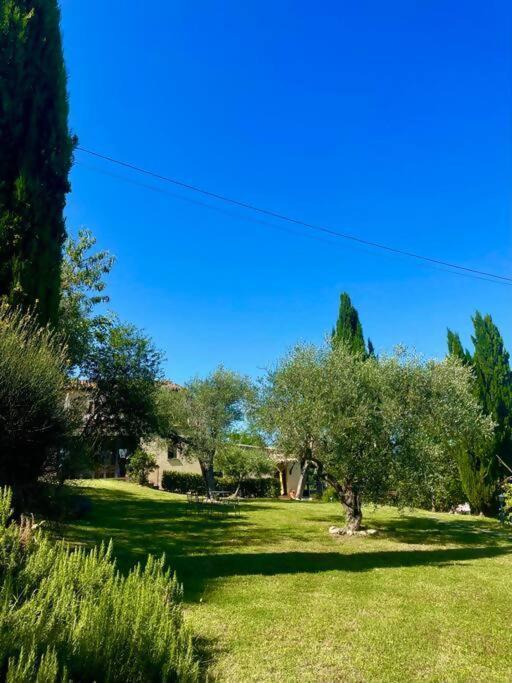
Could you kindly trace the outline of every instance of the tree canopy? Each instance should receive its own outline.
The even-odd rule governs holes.
[[[362,325],[360,321],[358,312],[352,303],[349,294],[344,291],[340,296],[340,300],[338,318],[332,333],[332,344],[335,346],[342,343],[353,352],[364,355],[367,353],[363,333]],[[371,345],[371,354],[374,354],[373,344],[369,341]]]
[[[472,338],[474,351],[472,355],[469,350],[463,348],[459,335],[449,330],[447,338],[449,355],[456,357],[471,368],[474,376],[474,391],[483,410],[494,422],[494,435],[492,440],[483,447],[472,449],[461,455],[461,479],[463,487],[473,510],[490,512],[495,504],[499,477],[509,473],[505,466],[512,467],[512,374],[509,361],[509,355],[505,348],[502,336],[490,315],[483,316],[478,310],[472,318],[474,331]]]
[[[94,312],[98,305],[109,303],[109,298],[105,291],[106,287],[105,276],[109,274],[115,262],[114,256],[105,250],[92,252],[97,240],[90,230],[81,229],[76,239],[68,237],[64,246],[64,254],[61,271],[61,293],[59,317],[59,329],[66,343],[71,366],[76,367],[83,361],[93,346],[106,332],[109,325],[113,324],[114,320],[112,314]]]
[[[451,458],[455,467],[460,447],[486,440],[491,429],[491,422],[483,416],[472,391],[470,371],[452,358],[440,363],[424,363],[416,357],[399,350],[394,356],[376,359],[354,354],[350,346],[339,344],[332,349],[300,345],[269,373],[263,388],[258,418],[259,423],[279,450],[291,456],[299,455],[316,465],[318,472],[335,490],[347,514],[347,529],[351,532],[360,529],[362,516],[361,499],[378,502],[392,495],[400,502],[415,502],[436,468],[436,461],[442,457]]]
[[[5,0],[0,6],[0,292],[12,304],[35,309],[41,323],[56,322],[59,306],[61,252],[66,234],[63,214],[66,195],[69,191],[68,175],[72,159],[73,141],[68,128],[68,107],[66,79],[60,32],[60,16],[57,0]]]
[[[221,366],[204,379],[196,378],[187,383],[182,391],[168,392],[166,401],[168,418],[168,424],[175,425],[178,432],[187,445],[187,453],[198,458],[209,494],[214,488],[214,470],[217,464],[217,458],[220,451],[227,443],[231,433],[244,418],[253,393],[252,385],[248,379]]]
[[[74,426],[71,412],[65,402],[67,361],[65,351],[51,330],[39,328],[37,321],[27,314],[10,311],[5,304],[0,307],[0,486],[9,484],[14,488],[17,496],[36,482],[39,477],[48,471],[51,463],[56,464],[56,455]]]
[[[133,447],[138,446],[141,440],[158,432],[159,426],[159,413],[157,404],[158,382],[162,377],[161,364],[163,355],[155,347],[153,343],[144,333],[132,326],[119,324],[108,328],[106,336],[96,343],[82,365],[83,378],[87,380],[89,388],[87,394],[90,404],[85,429],[85,436],[100,444],[114,437],[123,439]]]

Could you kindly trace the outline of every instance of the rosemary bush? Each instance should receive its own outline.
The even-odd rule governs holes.
[[[164,558],[157,560],[150,555],[144,568],[137,566],[125,577],[119,573],[112,558],[111,546],[92,549],[72,549],[62,543],[53,543],[39,533],[31,534],[29,525],[10,522],[11,493],[5,488],[0,495],[0,670],[7,681],[47,683],[66,681],[144,682],[157,681],[197,681],[200,675],[190,633],[183,621],[181,585],[165,566]]]

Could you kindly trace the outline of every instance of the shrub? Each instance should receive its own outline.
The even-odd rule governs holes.
[[[512,484],[509,482],[503,486],[502,498],[502,502],[503,508],[501,512],[501,519],[505,522],[512,524]]]
[[[262,498],[267,497],[278,497],[280,492],[279,482],[275,479],[271,477],[264,477],[260,478],[251,478],[243,479],[240,484],[240,496],[249,498],[254,497]],[[238,481],[230,477],[221,477],[217,479],[217,488],[221,490],[229,491],[233,494],[237,489],[238,485]]]
[[[199,493],[205,493],[205,484],[203,476],[199,474],[170,471],[166,471],[162,473],[161,485],[164,490],[176,493],[186,493],[190,492]]]
[[[137,566],[124,577],[116,570],[111,548],[71,549],[62,543],[53,544],[41,535],[32,537],[21,527],[7,521],[11,494],[5,490],[0,496],[0,595],[2,602],[0,617],[0,670],[6,673],[5,681],[42,681],[52,683],[63,681],[102,681],[116,683],[163,681],[198,681],[199,675],[198,664],[193,651],[191,635],[183,621],[181,586],[164,565],[164,558],[157,560],[150,556],[144,568]]]
[[[142,485],[147,485],[150,472],[156,468],[157,464],[156,460],[153,455],[149,454],[139,447],[130,457],[127,468],[127,472],[128,478]]]
[[[35,482],[51,463],[53,469],[59,468],[58,452],[65,436],[72,428],[70,423],[71,411],[65,407],[66,381],[66,363],[65,352],[51,331],[39,327],[34,319],[1,305],[0,312],[0,484],[13,485],[16,494]]]
[[[333,487],[329,486],[323,491],[321,498],[322,502],[338,502],[338,497]]]
[[[161,485],[164,490],[177,493],[186,493],[191,492],[204,494],[206,490],[205,484],[203,476],[199,474],[170,471],[166,471],[162,475]],[[278,481],[273,478],[270,477],[266,478],[252,478],[242,480],[240,490],[241,495],[245,497],[278,497],[280,489]],[[238,485],[238,481],[229,477],[216,477],[216,489],[234,493],[237,489]]]

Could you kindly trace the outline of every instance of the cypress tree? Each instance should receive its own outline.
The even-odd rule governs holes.
[[[338,318],[335,326],[332,332],[332,345],[335,346],[341,342],[345,343],[352,352],[360,354],[366,355],[366,349],[362,326],[357,311],[353,305],[348,294],[345,292],[340,295],[340,301]]]
[[[2,0],[0,6],[0,294],[12,304],[35,309],[41,323],[56,322],[59,301],[61,253],[66,234],[63,214],[66,194],[70,189],[68,179],[74,142],[68,130],[68,107],[65,69],[60,32],[60,11],[56,0]]]
[[[463,488],[474,511],[478,512],[482,511],[489,512],[492,508],[499,474],[509,474],[501,470],[502,466],[496,455],[511,467],[512,463],[512,375],[509,362],[509,355],[504,346],[503,338],[490,315],[483,316],[477,311],[472,319],[474,330],[472,340],[474,347],[473,356],[468,350],[463,348],[459,335],[449,330],[447,337],[449,354],[457,357],[464,363],[471,365],[475,378],[475,391],[484,412],[492,417],[496,425],[493,443],[477,452],[461,453],[459,460],[459,470]]]
[[[367,343],[368,353],[368,357],[372,358],[376,358],[376,354],[374,346],[370,338],[368,337]]]
[[[448,355],[457,357],[465,364],[471,363],[471,355],[468,350],[463,348],[460,338],[459,334],[452,331],[448,328],[447,333]]]
[[[472,319],[475,333],[472,337],[474,348],[472,363],[475,372],[477,393],[485,413],[491,416],[496,423],[495,440],[495,453],[510,465],[512,461],[512,376],[509,361],[509,355],[504,346],[503,338],[490,315],[483,316],[477,311]]]

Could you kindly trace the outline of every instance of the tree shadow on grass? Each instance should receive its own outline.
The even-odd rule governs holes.
[[[456,516],[444,518],[403,514],[388,520],[372,520],[371,526],[377,529],[380,534],[399,542],[407,544],[413,544],[432,545],[441,544],[445,545],[456,544],[467,546],[475,546],[494,545],[498,543],[510,543],[512,539],[510,532],[501,526],[494,520],[487,519],[463,518]]]
[[[115,555],[121,570],[125,571],[138,562],[143,562],[149,553],[159,556],[165,553],[171,565],[175,556],[214,553],[227,547],[234,548],[256,543],[277,543],[283,539],[279,529],[264,529],[249,521],[248,509],[243,503],[237,515],[221,507],[210,509],[207,504],[199,509],[185,500],[174,496],[142,497],[120,485],[117,489],[85,488],[81,491],[91,498],[93,505],[90,514],[78,521],[55,529],[55,536],[72,542],[89,546],[113,540]]]
[[[271,575],[333,571],[362,572],[378,568],[391,568],[427,565],[442,567],[448,564],[501,555],[512,552],[511,536],[500,529],[494,521],[471,518],[440,518],[433,516],[395,515],[387,519],[375,519],[369,514],[371,526],[378,528],[379,535],[404,543],[425,546],[408,550],[353,552],[351,545],[332,543],[333,550],[328,552],[272,552],[271,548],[281,546],[284,540],[298,541],[305,549],[310,540],[318,541],[318,530],[303,522],[333,522],[318,516],[301,516],[294,525],[288,521],[286,528],[267,526],[260,520],[251,521],[251,511],[266,506],[255,501],[241,505],[241,515],[196,513],[184,498],[150,492],[144,495],[119,485],[114,488],[84,488],[83,492],[92,499],[93,507],[89,517],[64,527],[63,536],[72,542],[90,545],[113,540],[115,556],[122,571],[126,571],[137,562],[144,562],[148,553],[159,556],[165,553],[171,567],[177,571],[180,581],[184,582],[186,599],[192,601],[202,595],[209,581],[239,575]],[[238,552],[251,547],[258,550],[268,548],[268,552]],[[431,548],[437,544],[460,546],[455,548]],[[363,542],[371,544],[371,538]]]
[[[386,538],[399,543],[421,545],[476,545],[480,546],[504,543],[512,543],[512,534],[509,528],[499,525],[496,519],[484,518],[478,518],[471,516],[436,516],[440,513],[430,514],[422,510],[418,513],[394,511],[393,516],[377,517],[371,511],[365,510],[363,522],[368,527],[378,530],[378,538]],[[343,525],[343,511],[339,508],[332,515],[308,516],[303,518],[311,522],[320,522],[329,525],[336,524]]]
[[[185,596],[188,601],[193,602],[201,598],[208,583],[216,579],[253,575],[272,576],[288,574],[329,572],[333,571],[348,572],[366,572],[377,569],[392,569],[425,566],[443,568],[461,563],[508,554],[512,551],[511,547],[480,547],[427,550],[362,552],[346,554],[335,552],[300,552],[236,553],[182,557],[173,558],[180,577],[185,581]]]

